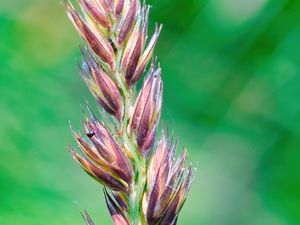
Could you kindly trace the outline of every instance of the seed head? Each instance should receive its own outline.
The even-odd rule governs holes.
[[[85,42],[85,46],[81,49],[82,59],[79,68],[82,77],[98,103],[112,119],[107,119],[106,115],[99,121],[88,105],[89,116],[85,116],[82,122],[82,132],[77,132],[71,129],[79,150],[76,151],[72,146],[68,148],[73,158],[91,177],[104,186],[104,195],[107,206],[115,225],[176,225],[179,213],[186,199],[192,181],[193,169],[185,163],[187,154],[184,148],[176,161],[175,152],[178,143],[168,139],[168,135],[163,131],[159,141],[155,143],[161,111],[163,86],[161,76],[161,69],[156,60],[152,60],[148,73],[146,73],[147,66],[152,57],[154,49],[162,27],[157,25],[151,38],[147,41],[149,8],[145,3],[141,4],[139,0],[77,0],[82,12],[78,13],[70,2],[66,1],[64,6],[70,19]],[[135,92],[136,84],[146,72],[141,89],[136,97]],[[87,225],[95,225],[88,213],[84,211],[82,215]]]

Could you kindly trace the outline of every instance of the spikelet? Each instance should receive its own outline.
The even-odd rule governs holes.
[[[161,26],[156,25],[154,33],[147,41],[149,8],[145,3],[141,4],[139,0],[78,0],[77,4],[81,10],[80,14],[69,1],[65,1],[64,6],[69,17],[78,32],[85,42],[85,46],[81,50],[83,60],[79,66],[80,74],[94,97],[99,104],[112,119],[99,121],[88,105],[88,113],[82,121],[82,132],[77,132],[71,129],[79,150],[75,150],[72,146],[68,148],[73,158],[90,176],[103,185],[105,200],[114,225],[173,225],[177,223],[178,215],[185,201],[190,188],[193,175],[193,168],[185,164],[187,154],[185,148],[176,161],[175,154],[177,143],[171,140],[163,129],[159,142],[155,143],[161,111],[163,86],[160,67],[153,59],[148,72],[145,76],[142,87],[137,96],[134,95],[135,86],[144,73],[152,57],[155,46],[161,30]],[[84,211],[82,215],[87,225],[95,225],[88,213]]]

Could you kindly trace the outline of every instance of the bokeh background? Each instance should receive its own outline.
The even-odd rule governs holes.
[[[188,147],[191,162],[198,168],[191,192],[178,222],[183,225],[300,225],[300,19],[300,0],[148,0],[152,5],[151,28],[155,21],[165,24],[156,51],[162,66],[165,85],[163,120],[169,122],[180,142]],[[86,208],[98,224],[112,224],[103,200],[101,188],[74,163],[66,150],[67,143],[72,143],[68,120],[78,129],[82,117],[81,106],[86,99],[93,101],[87,89],[78,75],[76,64],[80,59],[78,46],[82,43],[57,0],[0,0],[0,224],[13,225],[76,225],[84,224],[79,212]]]

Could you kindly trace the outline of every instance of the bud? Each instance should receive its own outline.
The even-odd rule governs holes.
[[[131,35],[126,45],[126,46],[122,60],[122,69],[125,73],[126,83],[129,84],[131,78],[134,73],[139,60],[140,56],[142,52],[142,35],[140,26],[141,23],[140,18],[136,23]]]
[[[81,6],[83,6],[90,15],[91,17],[95,19],[96,22],[109,29],[111,28],[111,23],[109,18],[107,14],[103,10],[100,6],[96,0],[81,0],[80,2]]]
[[[185,169],[184,165],[186,158],[186,150],[184,149],[176,162],[174,156],[177,143],[168,142],[164,132],[163,133],[161,139],[156,149],[152,156],[147,176],[148,176],[149,185],[143,205],[143,210],[147,217],[148,225],[161,224],[167,225],[171,224],[175,224],[178,216],[178,214],[184,203],[188,193],[190,186],[193,172],[191,168]]]
[[[118,28],[118,43],[121,45],[127,37],[134,23],[135,18],[137,14],[139,7],[139,0],[130,0],[132,1],[127,0],[126,2],[125,0],[123,11]]]
[[[84,130],[89,141],[85,140],[80,134],[73,131],[73,134],[78,145],[84,157],[75,152],[73,148],[69,147],[71,153],[76,161],[82,166],[85,171],[98,181],[104,185],[111,188],[113,190],[127,192],[130,184],[131,184],[133,173],[130,162],[125,153],[119,145],[114,139],[109,132],[94,116],[90,110],[92,119],[91,122],[88,118],[83,122]]]
[[[111,215],[113,221],[115,225],[129,225],[129,223],[124,215],[120,209],[114,201],[107,192],[105,188],[104,189],[104,194],[107,206]]]
[[[136,68],[134,73],[131,78],[127,80],[128,85],[131,86],[137,82],[143,73],[147,65],[151,58],[158,38],[162,28],[162,26],[159,26],[161,27],[156,26],[155,31],[147,47],[144,51],[140,57]],[[146,32],[145,30],[144,32]]]
[[[88,24],[78,15],[74,9],[74,8],[70,2],[69,2],[65,4],[65,7],[68,15],[70,19],[73,23],[75,27],[84,40],[85,40],[94,52],[106,63],[112,68],[110,69],[114,69],[114,52],[112,47],[108,40],[104,37],[96,26],[91,22]]]
[[[87,58],[82,50],[83,59],[83,63],[81,67],[81,74],[84,80],[96,99],[103,107],[107,112],[115,116],[119,122],[121,121],[123,114],[123,101],[117,85],[115,83],[104,71],[101,66],[97,64],[92,55],[90,51],[87,52]]]
[[[148,18],[149,8],[144,5],[140,11],[137,17],[135,25],[133,31],[132,31],[127,43],[126,46],[122,60],[122,68],[125,73],[125,77],[127,85],[130,86],[133,84],[132,79],[134,75],[139,61],[143,50],[147,35]]]
[[[107,187],[111,188],[112,190],[119,191],[124,191],[122,192],[128,191],[128,184],[127,184],[120,179],[114,177],[113,175],[106,171],[98,165],[97,166],[93,163],[91,162],[87,159],[81,156],[77,153],[75,151],[70,145],[69,149],[75,161],[77,161],[80,166],[92,177],[99,182]]]
[[[175,195],[171,202],[164,212],[164,213],[160,220],[161,221],[160,223],[161,225],[165,225],[176,224],[176,222],[178,218],[178,214],[182,207],[186,199],[188,192],[190,188],[192,176],[193,172],[191,167],[189,167],[189,168],[186,175],[185,180],[178,189],[179,190]]]
[[[149,149],[150,149],[154,141],[157,125],[160,115],[162,99],[162,91],[161,72],[161,68],[155,69],[155,64],[153,61],[151,68],[147,77],[144,82],[142,89],[140,92],[135,105],[135,109],[132,117],[131,126],[131,133],[135,133],[137,141],[138,146],[141,154],[145,156],[149,153]]]
[[[101,155],[94,146],[85,141],[82,136],[74,131],[73,130],[73,134],[76,141],[80,149],[83,154],[84,155],[97,165],[98,165],[106,171],[110,171],[111,174],[115,174],[127,183],[130,183],[132,178],[130,173],[122,168],[120,170],[120,168],[116,166],[111,164],[110,161],[106,161],[104,158],[112,157],[110,155],[106,153]],[[105,157],[102,156],[105,155]]]
[[[116,165],[120,169],[124,171],[128,176],[128,183],[130,183],[132,176],[132,170],[130,162],[127,157],[130,157],[125,149],[122,149],[112,136],[106,127],[101,124],[95,117],[90,108],[89,109],[92,119],[92,121],[86,118],[86,120],[83,125],[87,136],[95,146],[99,154],[107,161],[112,165]]]

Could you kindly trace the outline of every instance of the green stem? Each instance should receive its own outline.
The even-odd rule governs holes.
[[[146,180],[146,176],[145,163],[143,159],[138,155],[138,159],[136,161],[136,167],[135,176],[132,185],[132,189],[129,198],[130,198],[129,205],[129,215],[132,225],[141,225],[145,224],[144,219],[142,208],[142,201],[145,184]]]

